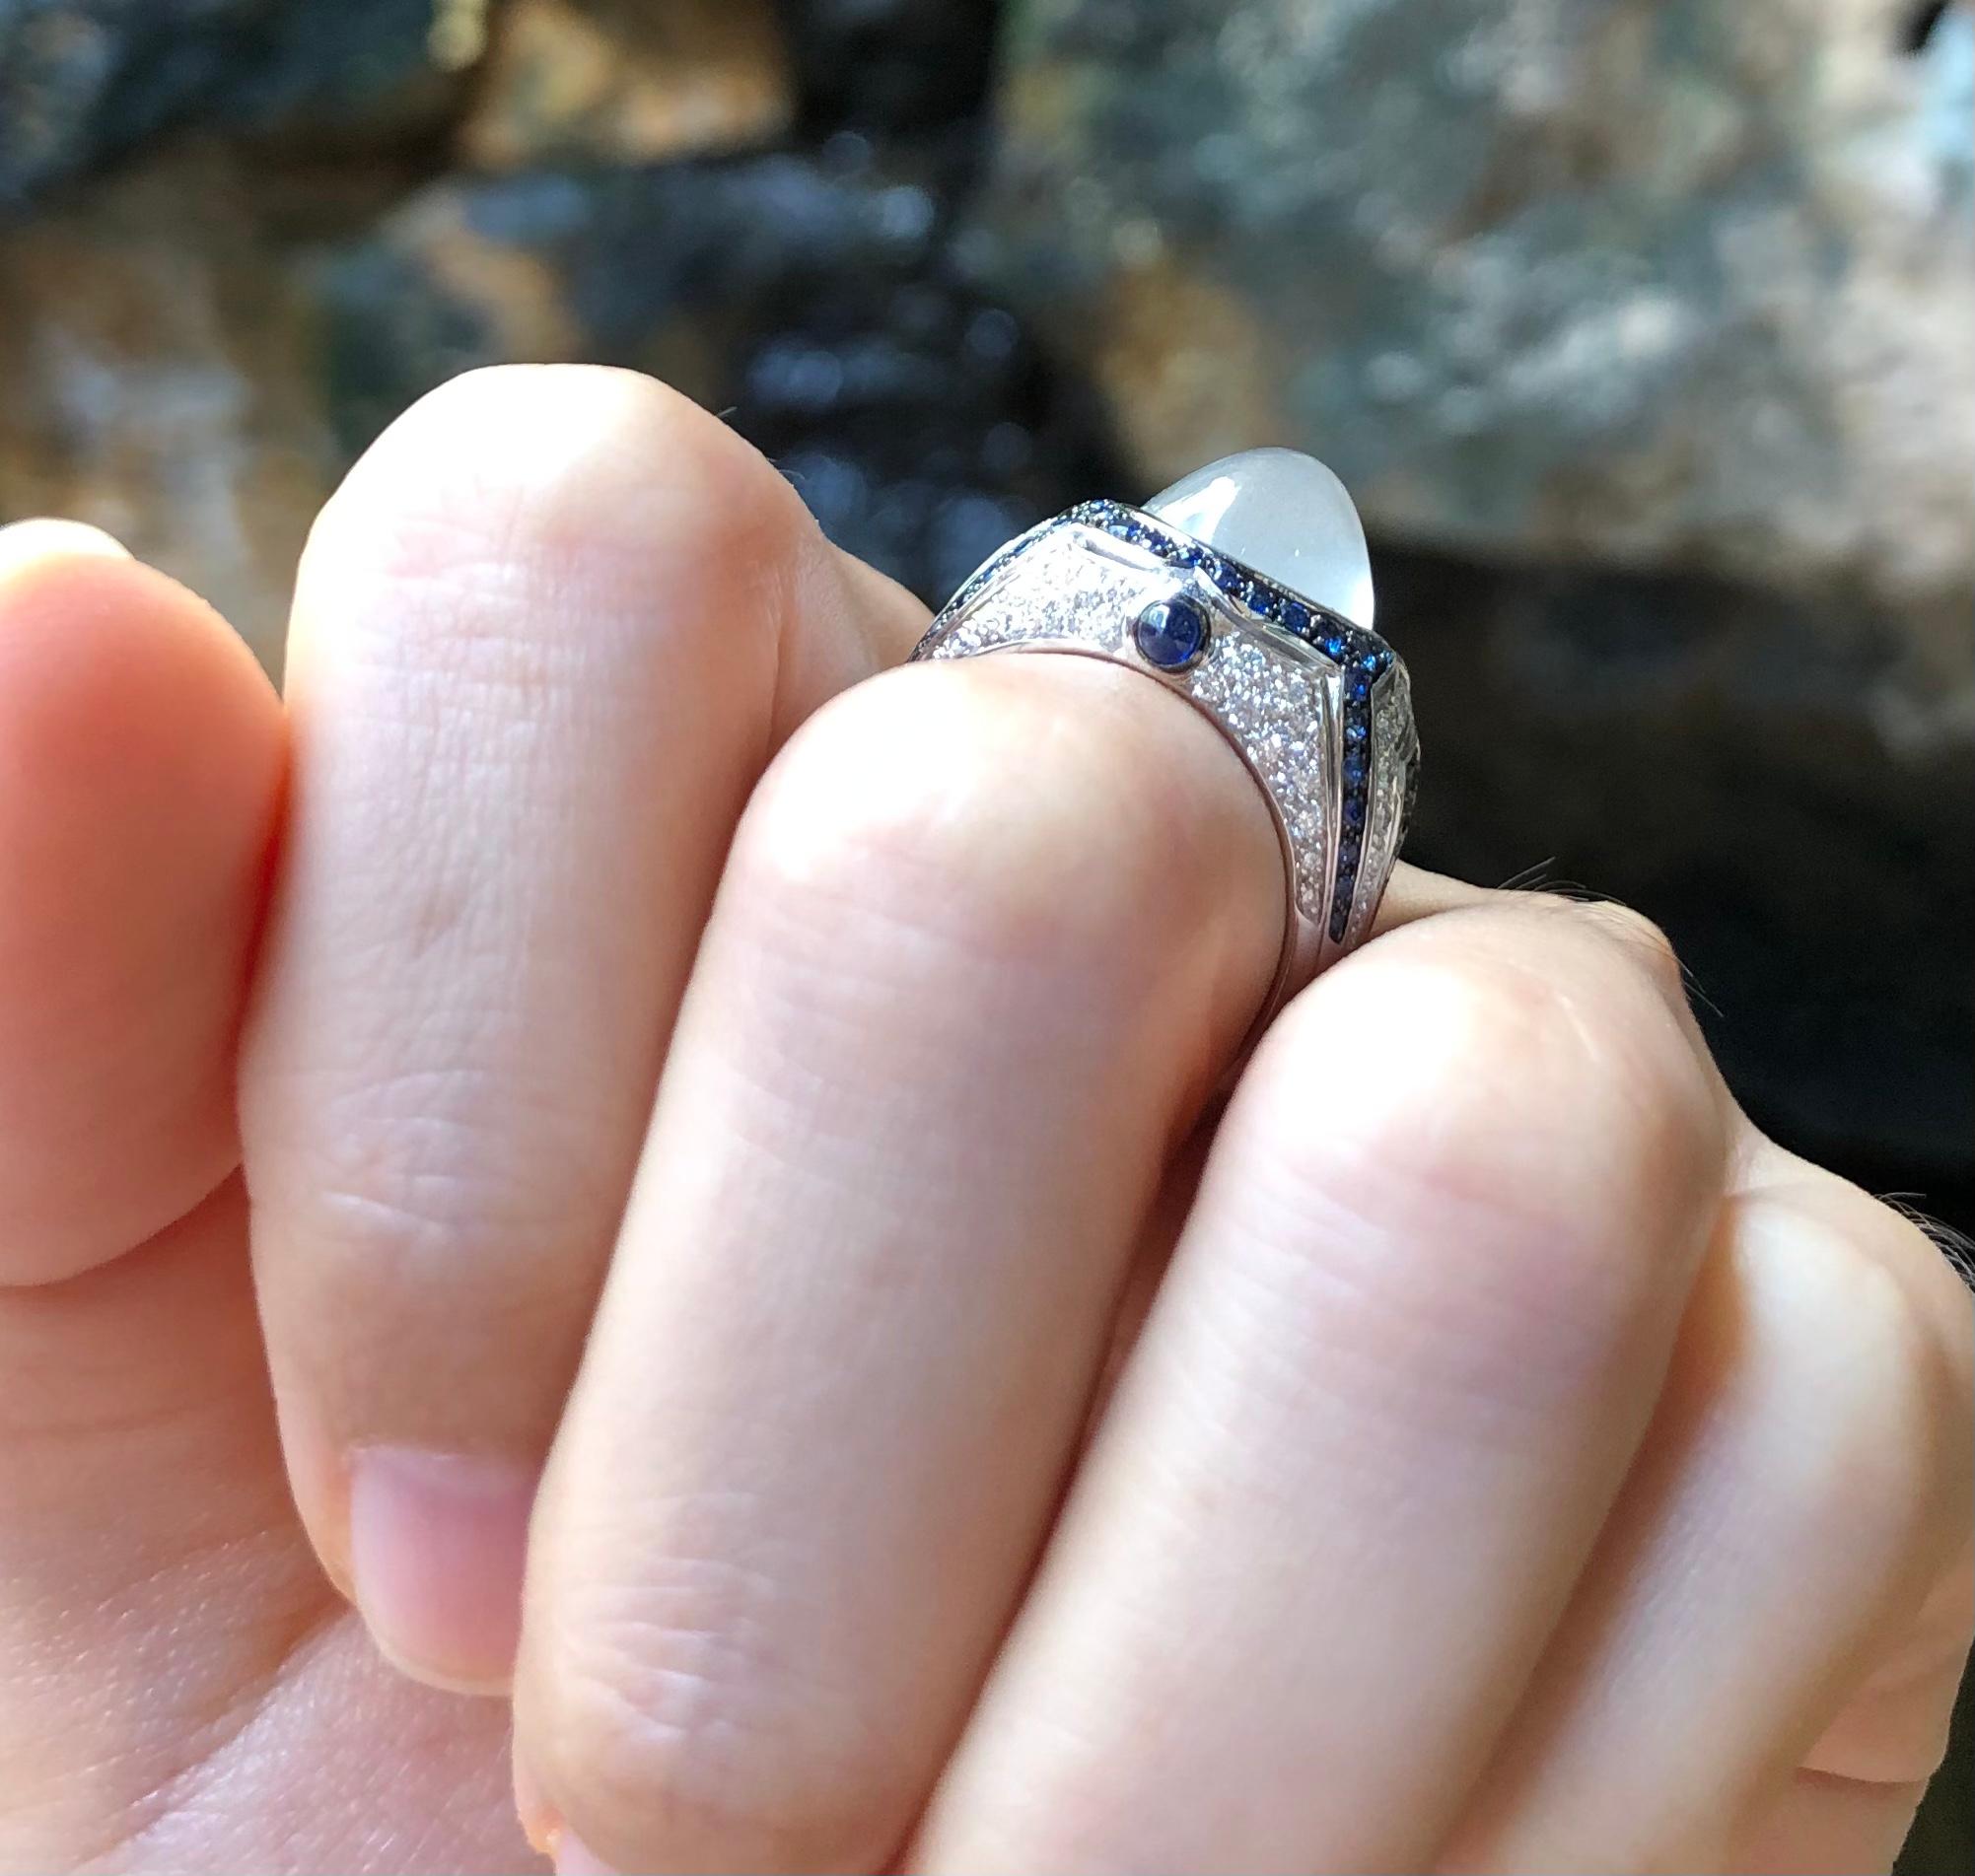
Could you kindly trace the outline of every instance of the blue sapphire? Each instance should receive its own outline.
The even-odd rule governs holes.
[[[1189,569],[1199,567],[1206,551],[1199,542],[1188,540],[1173,542],[1165,558],[1174,564]]]
[[[1371,692],[1371,678],[1362,672],[1354,671],[1346,678],[1345,695],[1352,702],[1365,702],[1369,700]]]
[[[1279,621],[1284,629],[1301,638],[1308,638],[1312,629],[1312,618],[1308,607],[1299,600],[1285,597],[1279,609]]]
[[[1352,829],[1362,828],[1366,814],[1366,803],[1363,795],[1354,793],[1346,796],[1342,804],[1342,818],[1345,826]]]
[[[1340,894],[1333,908],[1329,924],[1329,936],[1332,942],[1341,942],[1347,927],[1350,908],[1349,896],[1343,893],[1340,881]]]
[[[1339,869],[1340,878],[1354,876],[1361,848],[1361,838],[1356,832],[1347,832],[1340,837],[1339,848]]]
[[[1368,755],[1362,743],[1347,751],[1343,759],[1342,774],[1344,782],[1349,785],[1361,785],[1367,780],[1369,769]]]
[[[1347,645],[1345,637],[1334,629],[1327,632],[1319,641],[1319,648],[1325,656],[1335,661],[1341,661],[1345,656]]]
[[[1380,652],[1375,649],[1361,651],[1357,660],[1360,669],[1375,676],[1384,668],[1383,657]]]
[[[1134,626],[1134,642],[1140,654],[1157,668],[1171,671],[1182,670],[1197,660],[1208,645],[1209,625],[1206,613],[1198,603],[1183,593],[1150,603],[1139,615]]]
[[[1228,564],[1217,554],[1210,550],[1203,549],[1198,564],[1199,571],[1209,581],[1226,591],[1231,578],[1231,571]]]
[[[1346,721],[1344,728],[1344,738],[1349,743],[1361,743],[1367,740],[1369,735],[1369,723],[1363,719],[1353,718]]]

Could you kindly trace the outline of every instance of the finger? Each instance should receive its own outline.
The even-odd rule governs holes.
[[[1760,1178],[1737,1195],[1687,1319],[1658,1420],[1582,1586],[1448,1858],[1449,1867],[1506,1870],[1772,1867],[1820,1832],[1819,1867],[1888,1867],[1925,1780],[1939,1762],[1968,1634],[1966,1561],[1974,1454],[1967,1421],[1975,1367],[1967,1297],[1935,1248],[1911,1223],[1843,1182],[1765,1148]]]
[[[1272,1029],[1235,1092],[1168,1276],[1013,1634],[932,1806],[915,1863],[934,1870],[1423,1868],[1561,1613],[1657,1395],[1686,1292],[1720,1199],[1728,1125],[1662,951],[1618,920],[1539,901],[1450,912],[1383,938],[1318,980]]]
[[[1376,936],[1442,913],[1502,903],[1505,895],[1400,862],[1395,868],[1375,919],[1373,932]]]
[[[185,1742],[263,1688],[309,1600],[307,1560],[279,1542],[287,1502],[271,1447],[235,1161],[234,1047],[277,806],[285,733],[274,690],[233,634],[202,602],[91,528],[37,521],[0,528],[0,1866],[73,1868],[156,1821],[159,1793],[186,1774]]]
[[[57,1281],[121,1253],[191,1210],[235,1164],[234,1045],[272,834],[284,743],[278,701],[244,646],[205,604],[91,528],[33,521],[0,529],[0,1285]]]
[[[912,600],[830,550],[784,480],[723,425],[647,378],[580,366],[507,369],[464,377],[423,401],[376,446],[318,521],[300,573],[288,670],[297,750],[294,823],[245,1073],[243,1114],[260,1293],[289,1464],[315,1543],[395,1659],[442,1683],[499,1686],[513,1653],[525,1519],[616,1225],[668,1030],[735,816],[771,748],[821,697],[902,654],[922,618]]]
[[[799,732],[743,820],[665,1077],[618,1254],[536,1516],[517,1711],[518,1750],[546,1821],[625,1870],[872,1868],[896,1850],[959,1724],[1044,1532],[1100,1360],[1126,1257],[1172,1147],[1253,1016],[1282,941],[1281,860],[1263,798],[1213,726],[1141,676],[1081,658],[999,658],[911,667],[861,687]]]

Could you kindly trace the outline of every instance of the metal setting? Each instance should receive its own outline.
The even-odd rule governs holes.
[[[1112,659],[1161,681],[1202,711],[1239,752],[1269,803],[1282,847],[1291,915],[1268,1011],[1311,974],[1365,939],[1397,856],[1411,810],[1419,748],[1405,667],[1383,640],[1139,510],[1107,501],[1082,505],[1010,542],[972,576],[937,617],[912,655],[915,660],[968,657],[1008,651],[1064,653]],[[1171,629],[1196,608],[1208,621],[1204,647]]]

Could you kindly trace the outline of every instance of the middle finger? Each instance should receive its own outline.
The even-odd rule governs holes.
[[[1049,656],[918,665],[882,676],[827,708],[794,739],[743,818],[675,1037],[600,1317],[536,1509],[517,1700],[518,1751],[546,1811],[620,1869],[872,1867],[896,1848],[956,1733],[1044,1531],[1103,1350],[1116,1290],[1169,1151],[1254,1013],[1281,943],[1281,857],[1262,797],[1217,730],[1156,684],[1089,660]]]

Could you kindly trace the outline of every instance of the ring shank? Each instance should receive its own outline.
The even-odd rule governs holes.
[[[1211,724],[1231,745],[1255,784],[1276,834],[1283,865],[1286,919],[1277,964],[1256,1019],[1235,1060],[1244,1060],[1268,1022],[1289,999],[1317,973],[1322,945],[1322,927],[1300,910],[1296,894],[1296,855],[1278,802],[1246,752],[1212,711],[1177,686],[1169,686]],[[1030,640],[962,655],[979,657],[1001,652],[1082,657],[1124,665],[1143,672],[1145,667],[1134,660],[1074,641]]]

